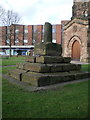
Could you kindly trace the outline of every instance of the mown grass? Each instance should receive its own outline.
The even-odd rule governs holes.
[[[3,85],[2,100],[2,106],[3,118],[87,118],[88,114],[88,81],[77,83],[66,85],[62,86],[55,90],[44,91],[40,92],[29,92],[24,90],[16,85],[13,85],[10,83],[5,79],[2,80]],[[8,71],[8,69],[15,69],[15,67],[4,67],[3,69],[3,73],[7,73]],[[82,66],[82,70],[84,70],[88,69],[88,66],[86,65],[85,64],[83,68]]]
[[[57,89],[57,90],[37,92],[29,92],[24,90],[16,85],[13,85],[10,83],[5,79],[3,79],[2,82],[3,87],[2,98],[3,96],[2,102],[2,106],[3,118],[87,118],[88,114],[88,81],[80,83],[76,83],[68,85],[63,86]],[[25,58],[13,58],[15,57],[8,59],[3,59],[3,65],[15,65],[17,62],[24,61]],[[0,71],[4,73],[5,74],[7,73],[9,69],[15,69],[15,67],[2,67],[4,68],[0,68]],[[84,71],[90,71],[90,65],[82,65],[81,70]],[[8,61],[9,59],[9,63]]]
[[[81,65],[81,70],[84,71],[90,71],[90,64],[85,64]]]
[[[35,93],[25,91],[19,87],[15,86],[17,85],[13,85],[9,83],[8,82],[8,81],[4,79],[3,82],[3,102],[2,106],[3,114],[3,118],[40,118],[87,118],[88,114],[88,82],[77,83],[70,85],[66,85],[62,87],[61,86],[58,90],[52,91],[39,92]]]
[[[17,57],[13,56],[15,57],[2,58],[0,58],[0,66],[15,65],[17,65],[15,64],[21,62],[25,61],[25,56],[19,56]]]

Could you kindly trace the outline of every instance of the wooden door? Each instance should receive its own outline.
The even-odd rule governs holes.
[[[72,59],[75,60],[80,60],[80,45],[78,41],[75,41],[72,46]]]

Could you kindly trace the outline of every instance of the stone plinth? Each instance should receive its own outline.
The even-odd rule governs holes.
[[[34,52],[35,55],[39,55],[50,56],[61,56],[61,45],[54,43],[46,42],[48,43],[37,43],[39,44],[35,45]]]

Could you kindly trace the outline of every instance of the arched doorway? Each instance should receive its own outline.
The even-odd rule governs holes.
[[[80,45],[78,41],[76,40],[75,40],[72,46],[72,59],[75,60],[80,60]]]

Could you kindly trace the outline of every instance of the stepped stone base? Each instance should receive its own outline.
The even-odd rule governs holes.
[[[73,71],[68,72],[64,72],[52,73],[43,73],[29,72],[22,70],[24,71],[20,70],[16,69],[17,70],[13,70],[11,74],[9,75],[17,79],[18,80],[29,83],[31,85],[39,87],[48,85],[55,84],[59,83],[64,82],[75,80],[84,79],[84,78],[88,78],[90,77],[90,73],[86,72],[75,71],[71,72]]]
[[[86,72],[82,72],[80,71],[81,67],[81,65],[76,64],[72,64],[70,63],[71,59],[71,58],[64,57],[60,56],[38,56],[32,57],[34,56],[30,57],[29,56],[26,58],[26,62],[22,63],[19,63],[16,65],[17,69],[13,70],[12,69],[9,73],[9,75],[18,80],[21,81],[29,83],[31,85],[39,87],[48,85],[55,84],[59,83],[64,82],[75,80],[82,79],[90,77],[90,73]]]

